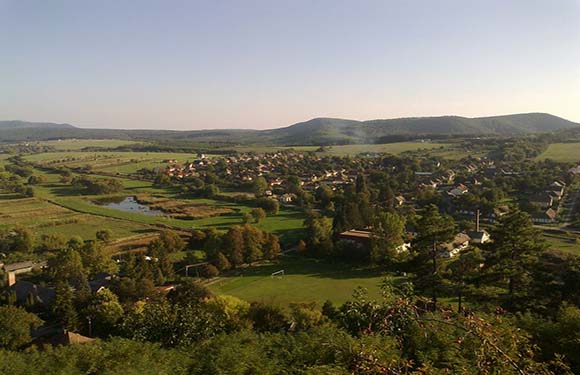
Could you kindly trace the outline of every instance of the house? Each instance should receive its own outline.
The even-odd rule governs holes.
[[[401,206],[405,203],[406,199],[401,195],[399,195],[395,197],[395,205],[397,206]]]
[[[448,194],[454,197],[457,197],[466,194],[469,190],[465,185],[461,184],[459,184],[448,192]]]
[[[366,246],[370,244],[371,232],[369,231],[358,230],[352,229],[339,234],[338,239],[345,240],[355,242]]]
[[[279,198],[280,203],[287,204],[291,203],[294,199],[296,196],[293,194],[289,194],[288,193],[281,195]]]
[[[546,193],[542,193],[540,194],[536,194],[530,197],[529,200],[530,203],[538,206],[543,209],[547,209],[553,205],[553,197],[550,195]]]
[[[453,240],[447,243],[442,244],[439,248],[439,255],[444,258],[451,258],[456,256],[462,251],[466,249],[469,245],[470,237],[465,233],[458,233]]]
[[[8,292],[15,295],[17,304],[22,305],[29,303],[38,304],[48,307],[55,298],[55,289],[40,286],[28,281],[17,281],[8,288]]]
[[[62,329],[52,330],[47,334],[37,338],[33,341],[33,345],[43,348],[43,347],[52,346],[54,347],[59,346],[66,346],[91,342],[96,339],[88,337],[60,328]]]
[[[96,293],[97,292],[104,288],[108,287],[111,283],[113,279],[113,275],[112,275],[108,273],[102,272],[95,275],[93,279],[89,281],[89,285],[92,292]]]
[[[358,244],[362,246],[370,251],[370,248],[372,233],[371,231],[362,230],[358,230],[352,229],[339,234],[338,238],[341,240],[350,241]],[[395,251],[399,254],[404,252],[408,252],[411,248],[411,243],[404,243],[397,247]]]
[[[577,166],[569,169],[568,173],[574,175],[574,176],[580,174],[580,165]]]
[[[470,243],[478,244],[482,244],[486,243],[490,241],[490,234],[485,230],[476,230],[472,231],[467,231],[467,235],[468,235],[470,239]]]
[[[534,223],[541,224],[547,224],[556,222],[557,216],[557,212],[551,208],[550,208],[545,211],[538,213],[536,213],[532,214],[532,220]]]
[[[6,274],[7,278],[7,286],[13,286],[16,282],[16,275],[30,272],[34,269],[41,269],[47,266],[47,261],[40,262],[26,261],[25,262],[21,262],[10,264],[3,264],[2,268]]]

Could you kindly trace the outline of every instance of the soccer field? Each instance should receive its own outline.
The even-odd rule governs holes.
[[[360,286],[367,289],[371,297],[378,297],[380,292],[380,284],[386,274],[376,268],[358,267],[341,263],[333,263],[326,260],[319,260],[290,256],[285,256],[278,260],[265,265],[243,270],[241,275],[222,278],[210,287],[217,293],[232,295],[251,302],[256,301],[269,302],[282,305],[287,305],[293,302],[316,302],[320,305],[327,299],[336,304],[342,303],[351,298],[355,289]],[[284,275],[271,277],[273,272],[284,270]]]

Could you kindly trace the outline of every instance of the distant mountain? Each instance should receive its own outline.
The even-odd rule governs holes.
[[[420,137],[436,137],[474,135],[478,136],[487,135],[505,136],[549,132],[579,127],[579,124],[546,113],[529,113],[489,117],[471,118],[452,116],[385,119],[363,121],[329,118],[317,118],[282,128],[267,130],[208,130],[186,131],[148,130],[89,129],[75,127],[67,124],[37,123],[18,121],[0,121],[0,141],[7,142],[72,138],[108,138],[142,140],[174,140],[200,142],[211,142],[245,144],[310,145],[360,143],[375,143],[399,138]]]
[[[283,128],[271,130],[269,134],[272,139],[291,144],[301,139],[308,140],[313,144],[330,143],[372,143],[382,138],[392,136],[469,135],[514,135],[547,132],[578,127],[580,124],[569,121],[549,114],[536,113],[474,118],[454,116],[428,117],[408,118],[360,121],[326,118],[318,118]]]
[[[0,121],[0,130],[11,129],[35,128],[52,129],[71,129],[76,127],[69,124],[61,124],[45,122],[28,122],[16,120],[10,121]]]

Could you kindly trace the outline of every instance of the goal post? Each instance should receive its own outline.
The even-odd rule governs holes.
[[[271,274],[271,278],[282,278],[284,276],[285,272],[284,270],[281,270],[274,272]]]

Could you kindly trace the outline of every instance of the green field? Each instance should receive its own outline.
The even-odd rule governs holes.
[[[575,143],[556,143],[550,144],[546,150],[542,154],[537,157],[538,160],[550,159],[555,161],[564,162],[580,162],[580,142]]]
[[[68,237],[75,236],[80,236],[85,239],[93,239],[97,231],[101,229],[110,229],[114,239],[123,238],[153,231],[151,227],[133,222],[101,217],[79,213],[37,198],[21,199],[3,200],[0,206],[0,226],[8,226],[23,225],[34,230],[38,237],[44,234],[61,233]]]
[[[580,242],[577,242],[577,238],[580,238],[580,235],[576,235],[573,233],[568,232],[552,231],[544,231],[544,236],[550,248],[554,250],[558,250],[564,252],[576,255],[580,255]]]
[[[57,150],[80,150],[84,148],[90,147],[113,148],[121,146],[137,144],[141,142],[130,141],[128,140],[106,139],[85,140],[71,139],[63,140],[47,141],[39,142],[40,144],[50,146]]]
[[[344,145],[326,146],[324,151],[318,153],[319,155],[340,156],[353,156],[362,153],[386,153],[399,154],[403,152],[410,151],[424,150],[444,148],[450,144],[442,143],[420,142],[397,142],[399,143],[379,144],[362,144]],[[243,146],[234,148],[236,151],[241,152],[270,153],[282,150],[292,149],[299,152],[315,152],[320,146],[295,146],[291,147],[273,146]]]
[[[90,152],[78,151],[59,151],[29,155],[25,157],[26,160],[53,168],[62,166],[73,168],[90,166],[93,171],[126,175],[134,173],[140,169],[145,168],[150,169],[159,168],[163,169],[168,165],[167,160],[175,160],[179,163],[184,163],[188,161],[192,161],[198,158],[197,153],[169,153],[163,152],[159,153],[149,152],[123,152],[95,151]]]
[[[342,303],[351,298],[354,290],[359,286],[367,288],[371,297],[379,297],[380,284],[384,276],[380,270],[371,268],[357,268],[350,265],[338,263],[330,263],[325,260],[321,260],[284,256],[280,260],[260,266],[243,270],[241,276],[224,277],[210,287],[217,293],[232,295],[248,301],[261,301],[284,305],[294,302],[316,302],[320,304],[329,299],[336,304]],[[271,277],[272,272],[284,270],[286,275],[280,277]]]

